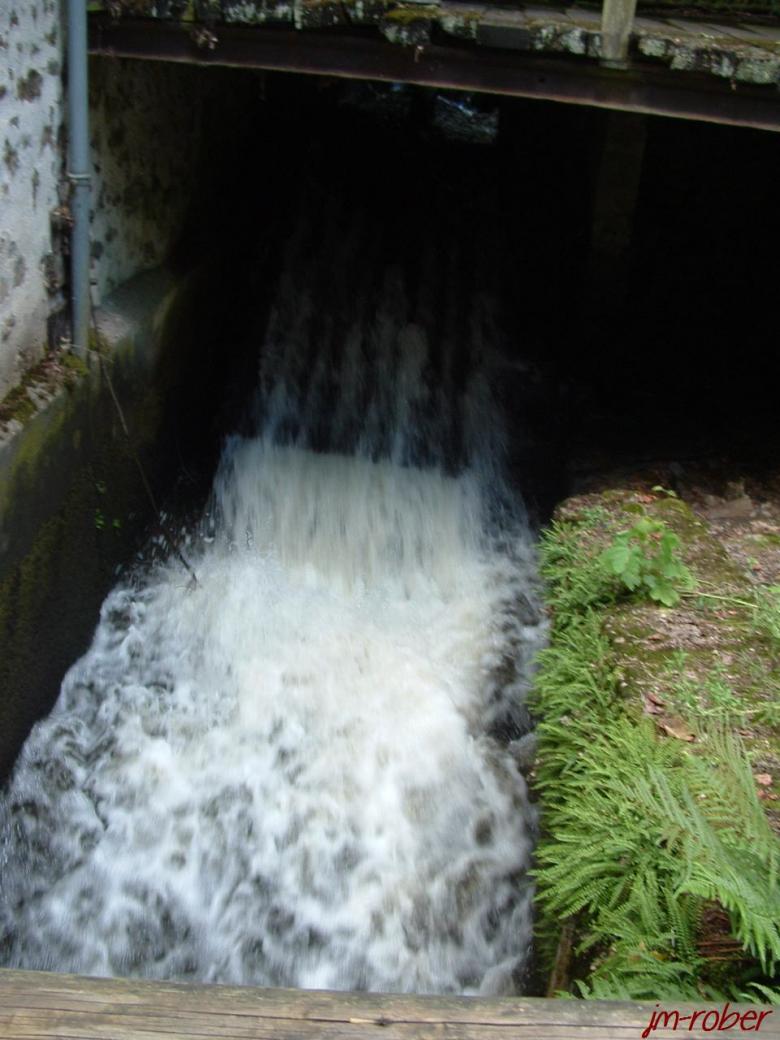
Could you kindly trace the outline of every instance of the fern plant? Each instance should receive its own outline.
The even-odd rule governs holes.
[[[560,627],[564,627],[572,618],[580,615],[587,609],[605,605],[616,600],[618,592],[614,579],[597,554],[583,554],[579,525],[567,522],[555,521],[543,539],[540,566],[542,578],[556,591],[550,602]]]
[[[780,649],[780,585],[771,585],[763,588],[756,589],[755,596],[755,605],[753,617],[754,626],[758,632],[771,641],[775,648]]]
[[[680,742],[658,739],[651,722],[636,720],[622,699],[599,612],[613,594],[604,578],[603,562],[589,554],[576,523],[554,526],[542,541],[541,554],[554,616],[550,646],[540,654],[533,703],[540,720],[536,786],[542,800],[542,833],[536,856],[538,928],[549,956],[554,948],[550,936],[561,919],[578,920],[577,964],[591,966],[575,985],[579,996],[636,999],[775,999],[774,974],[780,959],[780,845],[757,798],[751,768],[739,739],[723,729],[707,733],[708,758],[693,754]],[[730,928],[734,957],[725,963],[711,960],[702,941],[709,909],[716,908]],[[581,564],[580,577],[571,573]]]

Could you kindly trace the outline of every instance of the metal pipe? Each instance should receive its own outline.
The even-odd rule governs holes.
[[[68,66],[67,87],[68,127],[68,163],[67,176],[71,184],[70,210],[72,219],[70,244],[72,349],[79,356],[85,356],[88,345],[90,305],[90,168],[88,108],[87,0],[68,0]]]

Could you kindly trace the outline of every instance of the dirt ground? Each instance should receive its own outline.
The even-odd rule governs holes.
[[[630,599],[615,607],[606,625],[627,693],[639,713],[652,717],[662,737],[686,741],[695,752],[706,726],[724,726],[739,734],[748,752],[759,798],[764,803],[770,822],[780,835],[780,657],[778,641],[756,629],[754,603],[780,584],[780,466],[751,472],[725,459],[688,463],[678,461],[655,463],[582,478],[581,493],[566,501],[563,510],[606,509],[609,516],[599,537],[606,545],[616,530],[632,527],[638,510],[663,518],[682,540],[682,553],[696,580],[696,588],[672,609]]]

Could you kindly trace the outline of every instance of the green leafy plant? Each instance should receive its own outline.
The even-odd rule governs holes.
[[[780,726],[780,687],[775,683],[771,688],[771,697],[754,710],[747,713],[752,723],[773,728]]]
[[[700,735],[707,755],[692,753],[688,744],[659,737],[650,719],[639,720],[621,690],[602,620],[611,600],[594,564],[601,556],[581,523],[561,522],[542,537],[541,555],[553,620],[550,644],[539,656],[532,706],[539,718],[535,788],[541,799],[542,829],[536,855],[537,909],[537,956],[550,968],[555,959],[562,921],[575,922],[575,940],[570,968],[571,994],[601,999],[777,1000],[776,969],[780,959],[780,923],[776,911],[780,898],[780,846],[759,800],[750,762],[740,739],[722,728],[736,713],[726,675],[716,670],[707,677],[708,729]],[[642,535],[622,539],[645,556],[657,555],[666,525],[640,522]],[[580,565],[588,580],[570,577]],[[675,658],[681,669],[687,660],[684,650]]]
[[[758,632],[780,648],[780,585],[770,585],[756,590],[755,597],[755,604],[753,618],[753,625]]]
[[[629,591],[645,593],[650,599],[672,608],[679,602],[681,590],[693,588],[692,574],[679,556],[680,538],[662,521],[643,516],[632,528],[616,535],[611,544],[601,555],[601,560],[608,569]]]
[[[680,658],[673,654],[670,658],[670,669],[677,672],[677,677],[670,695],[675,706],[691,717],[724,724],[741,725],[745,723],[747,708],[744,700],[737,695],[731,685],[724,667],[718,663],[701,679],[685,675],[684,668],[675,667]],[[682,658],[687,657],[682,651]]]
[[[108,520],[103,510],[97,509],[94,515],[94,525],[97,531],[101,531],[107,528],[108,524]],[[111,520],[110,526],[113,531],[118,534],[122,528],[122,523],[121,519],[116,517]]]
[[[597,554],[583,554],[580,530],[581,524],[603,530],[609,517],[605,510],[593,509],[582,513],[582,524],[564,521],[555,521],[544,539],[540,565],[541,575],[547,583],[555,588],[555,597],[551,604],[561,626],[588,607],[600,606],[616,601],[616,590],[614,580]]]

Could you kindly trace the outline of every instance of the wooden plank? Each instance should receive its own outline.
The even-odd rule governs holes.
[[[671,116],[780,132],[780,102],[777,89],[766,87],[733,86],[708,75],[689,72],[682,74],[650,63],[621,74],[585,61],[529,55],[510,50],[498,51],[471,45],[431,43],[422,49],[398,46],[366,34],[350,35],[335,31],[320,32],[221,26],[219,47],[212,51],[197,49],[180,26],[161,22],[152,25],[137,19],[94,19],[90,26],[90,53],[110,59],[119,57],[191,63],[204,67],[215,66],[271,69],[344,78],[413,83],[424,86],[538,98],[601,108]]]
[[[227,1038],[237,1040],[363,1040],[381,1036],[382,1040],[568,1040],[587,1037],[593,1040],[634,1040],[641,1035],[660,1006],[652,1003],[620,1003],[511,998],[479,998],[270,989],[173,983],[134,979],[88,978],[44,972],[25,972],[0,969],[0,1037],[18,1040],[161,1040],[184,1040],[188,1038]],[[668,1040],[682,1032],[697,1040],[713,1035],[711,1029],[689,1028],[690,1018],[678,1023],[678,1029],[659,1027],[649,1035]],[[780,1040],[780,1015],[768,1009],[760,1030],[761,1040]],[[688,1016],[709,1006],[702,1007],[678,1006],[679,1014]],[[719,1037],[743,1036],[739,1028],[717,1031]],[[746,1005],[735,1005],[735,1012],[758,1011]]]
[[[636,0],[603,0],[601,30],[601,62],[609,67],[625,68],[627,64],[629,42],[636,9]]]

